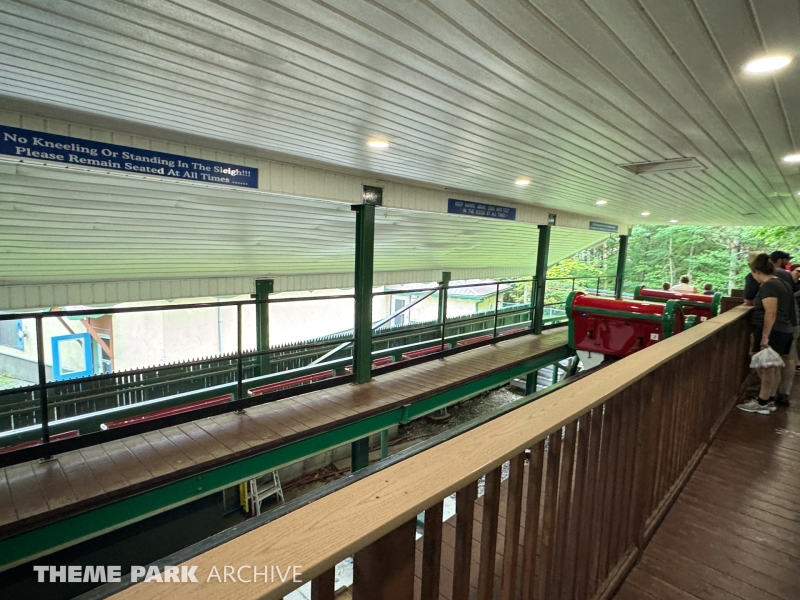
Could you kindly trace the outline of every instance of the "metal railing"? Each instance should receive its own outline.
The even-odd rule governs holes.
[[[577,290],[600,296],[611,297],[615,296],[614,288],[615,278],[611,276],[579,276],[575,277],[569,277],[547,278],[545,286],[545,296],[543,305],[545,310],[545,325],[553,326],[567,321],[565,306],[567,297],[570,292]]]
[[[243,310],[254,310],[258,305],[333,300],[353,300],[353,294],[291,298],[117,308],[96,308],[43,313],[0,314],[0,321],[24,322],[35,340],[37,381],[0,390],[0,448],[37,440],[48,444],[52,434],[70,437],[76,427],[83,431],[98,431],[103,421],[130,415],[130,408],[141,407],[144,411],[168,409],[216,396],[229,395],[231,401],[244,400],[253,388],[298,377],[322,369],[335,369],[336,374],[348,379],[345,368],[350,358],[327,361],[308,368],[318,357],[343,342],[352,342],[352,334],[259,350],[245,345],[243,338]],[[197,311],[202,309],[228,310],[235,313],[236,350],[208,357],[106,373],[63,377],[55,369],[55,352],[51,352],[50,365],[46,359],[46,346],[63,336],[46,336],[45,331],[48,320],[61,320],[69,331],[65,319],[136,313],[165,313],[179,311]],[[81,346],[91,342],[90,335],[82,334]],[[5,353],[7,357],[23,360],[20,353]]]
[[[318,389],[351,381],[353,330],[307,341],[259,350],[245,340],[245,319],[256,320],[257,306],[332,300],[354,300],[353,294],[338,295],[119,308],[91,308],[53,312],[1,314],[0,321],[23,321],[29,337],[35,339],[36,379],[0,392],[0,452],[96,432],[123,418],[168,411],[213,398],[223,398],[219,406],[205,407],[192,414],[199,418],[297,394],[296,386],[307,385],[306,389]],[[469,284],[488,307],[475,314],[457,314],[461,287],[437,285],[411,290],[397,289],[374,293],[373,297],[405,295],[419,296],[373,325],[373,369],[391,370],[529,332],[534,319],[533,278]],[[74,331],[66,321],[80,319],[89,331],[86,319],[135,313],[168,313],[176,311],[197,311],[207,309],[235,313],[235,350],[180,362],[94,374],[56,373],[47,349],[54,342],[50,320],[61,320],[65,331]],[[445,296],[441,312],[435,319],[398,324],[398,315],[404,320],[428,298]],[[95,338],[82,333],[83,345]],[[152,427],[172,424],[160,419]],[[126,426],[127,436],[136,433]]]

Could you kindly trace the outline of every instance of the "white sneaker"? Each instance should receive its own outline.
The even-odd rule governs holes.
[[[769,415],[772,411],[768,408],[769,404],[765,405],[761,405],[756,399],[751,399],[746,402],[742,404],[736,405],[741,410],[747,412],[761,414],[765,415]]]
[[[774,412],[778,409],[774,401],[770,400],[767,404],[766,407],[770,413]]]

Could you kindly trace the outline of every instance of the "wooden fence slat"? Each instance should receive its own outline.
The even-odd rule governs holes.
[[[354,562],[353,600],[412,600],[414,591],[415,545],[416,519],[411,519],[366,547],[354,554]]]
[[[471,556],[474,521],[474,506],[477,495],[478,482],[474,481],[463,488],[456,495],[456,529],[455,552],[453,570],[452,600],[469,600]]]
[[[570,600],[574,589],[577,558],[577,550],[579,531],[583,505],[585,501],[585,481],[589,447],[591,415],[587,413],[577,420],[577,439],[575,453],[574,477],[572,501],[565,531],[566,535],[565,551],[562,563],[561,576],[560,597],[564,600]]]
[[[311,600],[333,600],[335,591],[335,568],[331,568],[311,581]]]
[[[524,471],[524,453],[511,458],[509,472],[509,481],[507,491],[505,542],[504,546],[501,596],[501,600],[512,600],[515,594],[517,579],[518,557]]]
[[[655,432],[660,426],[656,418],[661,392],[661,386],[656,386],[650,381],[644,388],[640,399],[641,407],[635,449],[636,460],[634,470],[632,487],[634,496],[630,518],[629,533],[629,542],[643,551],[645,543],[644,534],[647,517],[654,508],[652,493],[652,485],[654,477],[654,466],[656,447]]]
[[[556,523],[556,514],[558,473],[561,456],[562,440],[562,429],[549,436],[546,461],[544,503],[543,508],[541,542],[538,562],[535,577],[537,581],[539,598],[545,598],[548,581],[548,576],[552,559],[554,535],[554,530]]]
[[[618,531],[615,553],[618,557],[624,557],[630,548],[629,528],[631,511],[633,503],[633,477],[636,459],[636,445],[644,382],[641,380],[629,390],[627,410],[628,414],[627,429],[625,436],[623,458],[625,467],[620,491],[621,499],[619,514]]]
[[[575,453],[575,448],[577,436],[577,420],[565,426],[565,434],[562,446],[562,457],[559,470],[557,500],[555,537],[553,547],[553,559],[550,566],[550,575],[548,579],[548,588],[547,598],[556,598],[561,587],[561,577],[563,569],[567,530],[571,506],[571,498]]]
[[[619,436],[620,427],[619,408],[620,410],[619,395],[605,404],[609,414],[609,440],[608,453],[604,475],[604,493],[602,509],[602,523],[600,539],[600,550],[598,566],[598,583],[604,581],[609,572],[611,557],[609,557],[611,533],[611,524],[615,494],[616,468],[620,434]]]
[[[592,569],[592,550],[595,546],[595,535],[596,527],[592,517],[598,503],[596,494],[603,416],[603,406],[593,409],[588,417],[588,432],[589,438],[586,462],[583,500],[578,532],[578,543],[576,557],[576,567],[573,598],[582,600],[588,596],[587,591],[589,575]]]
[[[533,600],[534,584],[534,575],[536,571],[537,548],[539,539],[539,526],[543,479],[543,465],[545,449],[545,440],[531,448],[528,470],[528,481],[525,516],[525,527],[523,545],[521,593],[521,600]]]
[[[491,600],[493,596],[495,577],[495,563],[497,547],[497,533],[499,512],[502,468],[498,467],[488,473],[485,478],[485,490],[483,500],[483,509],[480,554],[480,565],[477,594],[477,600]]]
[[[439,600],[441,559],[443,504],[439,502],[425,511],[425,521],[423,537],[422,573],[421,580],[421,600]]]

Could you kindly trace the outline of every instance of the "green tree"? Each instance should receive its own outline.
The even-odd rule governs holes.
[[[769,253],[779,248],[793,254],[800,254],[800,227],[731,227],[677,226],[635,226],[629,237],[624,291],[631,292],[636,285],[659,288],[665,282],[672,284],[677,283],[682,275],[689,275],[698,289],[706,282],[712,283],[714,289],[727,294],[734,288],[741,288],[747,271],[746,256],[752,250],[762,250]],[[592,249],[583,251],[552,266],[548,272],[548,278],[563,277],[600,276],[604,279],[603,287],[613,286],[612,280],[616,269],[618,242],[610,238]]]

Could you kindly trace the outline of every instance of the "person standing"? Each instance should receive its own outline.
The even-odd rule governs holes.
[[[698,293],[697,288],[690,283],[690,275],[683,275],[680,279],[680,283],[672,286],[671,290],[674,291],[686,293]]]
[[[797,295],[794,278],[784,268],[792,257],[784,251],[774,251],[769,256],[769,260],[774,269],[774,275],[786,284],[792,293],[793,299],[790,306],[789,319],[792,328],[793,342],[789,352],[785,358],[785,365],[775,401],[777,405],[788,406],[798,361],[800,329],[798,318],[798,308],[795,300]],[[756,251],[748,254],[748,263],[752,272],[745,277],[744,304],[752,305],[755,297],[759,290],[760,285],[754,277],[752,270],[753,261],[763,254]]]
[[[753,328],[753,345],[752,349],[754,353],[769,347],[776,351],[787,362],[793,343],[793,328],[788,317],[794,304],[793,292],[786,283],[775,274],[775,267],[770,260],[768,255],[761,253],[753,259],[750,265],[752,276],[760,286],[753,300],[752,324]],[[776,410],[774,398],[781,383],[782,367],[757,369],[761,382],[758,397],[737,406],[742,411],[766,415]]]

